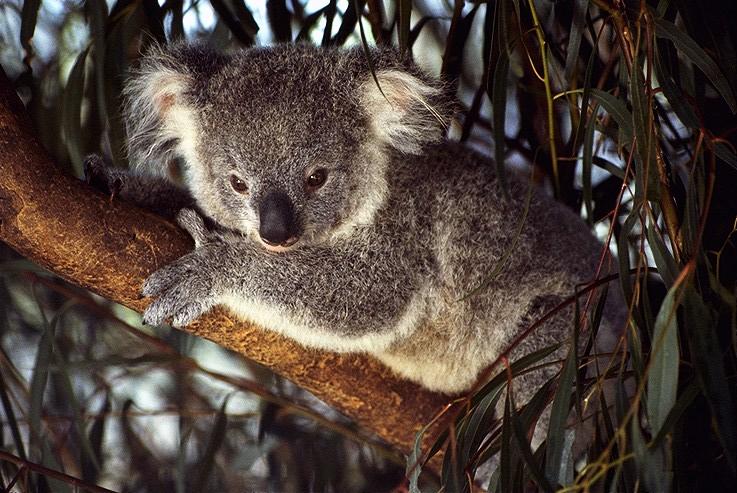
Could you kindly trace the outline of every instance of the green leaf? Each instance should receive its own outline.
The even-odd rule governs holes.
[[[491,94],[493,113],[493,124],[494,152],[497,175],[501,189],[505,199],[509,200],[509,191],[506,177],[505,154],[506,145],[505,138],[507,87],[509,68],[509,58],[506,50],[501,50],[494,70],[492,94]]]
[[[667,67],[661,59],[663,55],[657,50],[654,51],[654,67],[658,81],[668,103],[676,114],[676,115],[683,124],[693,129],[697,129],[700,125],[699,120],[692,108],[684,100],[682,92],[672,80],[671,75],[667,70]]]
[[[624,180],[624,176],[625,170],[619,167],[610,161],[606,159],[602,158],[598,156],[593,156],[592,159],[593,164],[602,169],[608,172],[612,175],[619,179],[620,182]]]
[[[582,91],[580,111],[576,129],[572,136],[573,142],[570,148],[576,149],[578,145],[583,139],[584,133],[588,128],[587,122],[591,124],[591,126],[595,126],[597,109],[592,107],[591,119],[587,119],[588,110],[590,103],[592,84],[592,79],[594,66],[598,58],[598,44],[596,48],[592,50],[587,63]]]
[[[2,402],[3,415],[10,430],[17,453],[21,459],[26,460],[27,458],[25,450],[25,447],[12,404],[8,394],[3,369],[3,371],[0,371],[0,402]],[[3,449],[7,448],[3,442]]]
[[[461,75],[465,51],[465,47],[469,37],[475,16],[481,4],[475,4],[465,16],[462,15],[463,6],[463,2],[456,2],[454,12],[446,41],[441,70],[441,75],[451,81],[456,81]]]
[[[80,146],[82,142],[81,120],[81,116],[80,112],[82,105],[84,94],[84,90],[85,68],[88,49],[84,49],[78,56],[68,78],[64,93],[62,115],[62,122],[66,146],[68,150],[73,167],[77,175],[81,177],[83,174],[83,165],[84,153]]]
[[[460,451],[458,455],[458,466],[463,470],[466,466],[469,459],[479,446],[484,438],[487,434],[495,416],[496,405],[502,393],[502,387],[499,387],[496,391],[488,393],[472,410],[465,423],[462,436],[459,429],[459,435],[458,440]]]
[[[563,458],[564,454],[566,423],[570,409],[571,391],[575,380],[577,364],[576,345],[572,344],[562,370],[556,394],[552,405],[546,442],[545,476],[554,485],[565,485],[567,480],[567,468]]]
[[[662,304],[655,323],[647,382],[647,407],[649,422],[653,435],[658,435],[668,415],[676,402],[678,383],[678,373],[680,357],[678,343],[678,329],[676,312],[681,294],[681,286],[674,286],[668,292]]]
[[[98,415],[93,422],[87,435],[87,439],[92,448],[93,456],[97,458],[97,467],[87,456],[83,456],[81,466],[83,479],[91,483],[97,483],[103,455],[102,448],[106,421],[111,408],[110,401],[110,395],[106,394],[104,404]]]
[[[658,273],[668,289],[672,286],[679,273],[678,265],[670,252],[667,248],[660,233],[656,231],[655,225],[649,225],[646,229],[647,238],[658,270]]]
[[[516,444],[523,461],[527,466],[528,470],[540,488],[545,492],[552,492],[553,489],[540,469],[534,456],[518,415],[516,414],[513,401],[510,399],[509,418],[512,422],[512,429]]]
[[[632,115],[628,109],[625,101],[599,89],[593,88],[591,90],[592,96],[599,101],[603,108],[614,118],[620,129],[624,134],[624,138],[627,142],[631,142],[634,133],[632,124],[633,120]]]
[[[95,453],[93,446],[85,432],[85,422],[83,417],[82,408],[76,395],[74,387],[67,367],[65,355],[59,351],[54,351],[52,355],[56,369],[58,373],[61,390],[64,399],[68,404],[72,411],[74,428],[74,432],[82,451],[82,460],[87,463],[99,473],[100,469],[99,455]],[[66,312],[77,303],[77,299],[70,299],[55,313],[50,323],[54,333],[55,333]]]
[[[625,302],[629,303],[633,296],[634,292],[632,278],[630,274],[629,243],[628,237],[639,220],[639,206],[635,205],[625,221],[619,233],[617,240],[619,268],[619,278]],[[632,358],[632,364],[638,379],[643,375],[644,367],[642,357],[641,343],[637,330],[627,330],[626,332],[630,354]],[[637,309],[633,309],[632,316],[635,327],[644,327],[645,325],[641,315]]]
[[[651,447],[658,447],[666,436],[680,419],[686,410],[700,393],[700,388],[695,378],[688,385],[680,394],[677,401],[666,418],[663,425],[658,433],[653,439],[651,443]]]
[[[590,122],[586,127],[583,145],[582,176],[583,200],[586,213],[586,218],[589,225],[593,225],[594,219],[593,214],[592,171],[594,148],[594,135],[596,116],[598,109],[598,104],[595,104],[592,110]],[[582,106],[580,125],[582,125],[586,117],[585,106]]]
[[[518,375],[525,369],[543,360],[548,356],[556,351],[562,346],[558,343],[540,349],[534,352],[521,357],[513,362],[510,366],[513,375]],[[494,392],[506,383],[507,375],[505,370],[498,373],[495,377],[488,382],[476,393],[472,399],[472,403],[475,407],[487,394]]]
[[[419,486],[419,479],[422,468],[420,463],[421,453],[421,442],[423,437],[433,422],[428,423],[420,430],[416,434],[412,450],[407,460],[407,464],[405,474],[409,481],[409,493],[421,493]]]
[[[661,17],[665,14],[670,4],[670,0],[659,0],[656,10],[657,15]]]
[[[639,427],[638,420],[630,419],[630,432],[629,436],[631,440],[635,463],[638,470],[638,478],[643,482],[646,487],[646,491],[653,493],[670,493],[673,476],[669,451],[662,447],[655,449],[649,449],[646,444]]]
[[[716,322],[716,315],[713,308],[709,307],[694,289],[689,286],[686,290],[683,302],[686,326],[688,330],[690,350],[701,388],[712,411],[713,426],[725,453],[726,461],[733,473],[737,470],[737,412],[732,396],[734,387],[728,378],[723,355],[723,346],[719,341],[715,332]]]
[[[737,170],[737,157],[731,148],[727,144],[720,142],[715,142],[713,148],[713,152],[717,157]]]
[[[513,439],[512,437],[513,433],[511,419],[511,406],[508,392],[505,399],[504,411],[502,425],[502,438],[500,456],[500,490],[505,493],[514,491],[512,481],[516,467],[517,460],[513,455],[513,450],[511,446]]]
[[[718,66],[712,59],[689,35],[682,31],[675,25],[663,19],[655,18],[656,36],[670,40],[676,47],[688,60],[699,68],[713,84],[715,88],[726,102],[733,114],[737,112],[737,102],[726,78]]]
[[[636,56],[630,76],[629,92],[632,105],[632,112],[636,141],[637,155],[640,159],[635,158],[636,169],[637,187],[635,192],[637,196],[650,199],[657,195],[659,187],[655,149],[657,144],[650,122],[651,110],[640,68],[642,64],[642,59]]]
[[[567,47],[566,62],[564,76],[565,80],[570,84],[572,75],[575,68],[578,57],[585,19],[586,13],[588,9],[589,0],[574,0],[573,15],[570,31],[568,49]]]
[[[39,341],[32,373],[30,387],[29,426],[33,435],[38,438],[42,437],[41,422],[41,418],[43,407],[43,400],[50,370],[52,365],[55,330],[55,325],[50,323],[43,317],[44,323],[44,327]]]

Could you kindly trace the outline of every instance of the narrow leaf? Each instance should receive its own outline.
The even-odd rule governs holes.
[[[676,402],[678,383],[679,349],[676,311],[681,293],[680,286],[674,286],[668,292],[662,304],[656,319],[647,382],[647,408],[650,425],[653,435],[657,435],[660,431],[666,418]]]
[[[654,54],[654,66],[658,81],[668,103],[676,114],[676,115],[683,124],[693,129],[697,129],[700,125],[699,120],[692,108],[684,100],[682,92],[672,80],[671,75],[667,70],[667,66],[663,63],[662,59],[663,55],[660,51],[656,50]]]
[[[654,226],[650,225],[646,231],[649,243],[659,274],[668,289],[672,286],[678,274],[678,267],[672,255],[666,246],[661,235],[656,231]]]
[[[604,91],[595,88],[591,90],[592,96],[597,99],[605,110],[614,118],[620,129],[624,134],[625,141],[631,141],[634,134],[632,123],[632,115],[627,108],[626,102]]]
[[[553,489],[540,469],[534,456],[519,418],[515,411],[513,402],[510,403],[510,413],[509,417],[512,422],[512,429],[516,444],[522,458],[527,467],[530,474],[534,479],[542,491],[552,493]]]
[[[563,460],[565,441],[566,423],[570,409],[571,391],[573,386],[577,366],[575,344],[572,344],[563,367],[555,397],[552,405],[546,442],[545,476],[554,485],[565,485],[567,468]]]
[[[73,166],[77,176],[82,176],[83,172],[82,167],[85,152],[79,147],[82,142],[81,119],[80,111],[84,94],[84,88],[85,68],[88,50],[84,49],[78,56],[68,78],[64,93],[62,115],[62,121],[66,147],[67,147]]]
[[[590,123],[586,128],[583,145],[582,176],[583,200],[586,213],[586,218],[589,225],[593,225],[594,220],[593,213],[592,174],[594,147],[594,135],[596,116],[598,109],[598,104],[595,104],[591,114]],[[582,105],[581,118],[582,126],[586,116],[586,108]]]
[[[409,493],[421,493],[419,486],[419,477],[423,466],[420,464],[421,452],[421,446],[422,438],[433,423],[431,422],[425,425],[422,429],[417,432],[411,453],[408,457],[407,462],[406,470],[405,474],[409,481]]]
[[[689,287],[686,291],[683,302],[686,325],[688,329],[690,350],[702,390],[712,411],[713,426],[724,450],[727,463],[734,474],[737,469],[737,412],[732,396],[733,384],[729,382],[723,357],[722,347],[714,330],[716,315],[712,309],[706,305],[699,295],[693,288]]]
[[[640,197],[653,198],[653,193],[657,194],[659,183],[657,175],[655,149],[656,143],[650,122],[651,111],[641,70],[642,63],[640,58],[636,56],[631,72],[629,90],[632,107],[633,126],[636,138],[637,155],[640,159],[635,159],[637,176],[638,181],[635,193]]]
[[[7,422],[7,426],[9,427],[18,456],[23,460],[27,459],[24,443],[12,405],[8,393],[4,375],[2,371],[0,371],[0,401],[2,404],[3,414]],[[2,448],[6,448],[4,444]]]
[[[663,19],[655,18],[656,36],[670,40],[683,55],[703,72],[709,79],[725,101],[734,115],[737,111],[737,102],[726,78],[718,66],[708,54],[687,34],[681,30],[675,25]]]
[[[713,152],[718,158],[731,166],[737,171],[737,156],[729,146],[723,143],[719,142],[714,142]]]
[[[209,439],[205,450],[200,458],[200,463],[193,481],[191,492],[195,493],[207,491],[206,487],[207,481],[210,476],[215,459],[215,455],[223,443],[225,434],[227,427],[227,418],[226,409],[229,398],[229,396],[224,399],[211,430]]]
[[[500,187],[506,199],[509,199],[509,191],[506,178],[505,155],[506,144],[505,138],[507,87],[507,81],[509,70],[509,59],[508,54],[504,48],[501,50],[494,70],[492,94],[491,94],[493,113],[493,124],[494,152],[496,169]]]
[[[586,12],[588,9],[589,0],[574,0],[574,7],[573,18],[571,24],[569,40],[566,57],[566,63],[564,75],[566,81],[570,84],[572,75],[575,68],[578,57],[585,19]]]

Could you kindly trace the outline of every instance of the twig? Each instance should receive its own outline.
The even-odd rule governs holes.
[[[115,491],[93,484],[87,482],[73,476],[54,470],[33,462],[26,460],[4,451],[0,451],[0,461],[10,462],[18,466],[22,469],[26,469],[63,482],[72,485],[76,488],[80,488],[93,493],[116,493]]]

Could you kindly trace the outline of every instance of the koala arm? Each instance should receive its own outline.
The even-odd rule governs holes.
[[[188,191],[176,186],[164,177],[136,173],[123,169],[115,168],[105,163],[101,156],[94,154],[85,157],[84,168],[86,181],[99,190],[121,198],[125,201],[133,203],[140,207],[171,219],[183,208],[193,208],[195,203]]]
[[[398,336],[413,330],[422,319],[425,288],[419,280],[427,279],[425,262],[417,262],[418,255],[404,255],[381,244],[321,247],[309,246],[278,254],[271,253],[259,247],[246,238],[229,232],[209,232],[195,211],[185,210],[178,217],[179,222],[195,239],[195,250],[151,275],[143,286],[144,296],[158,296],[144,312],[144,322],[156,325],[169,318],[178,326],[187,324],[216,304],[223,303],[245,317],[272,330],[284,332],[305,344],[339,350],[376,349],[377,336],[386,346]]]

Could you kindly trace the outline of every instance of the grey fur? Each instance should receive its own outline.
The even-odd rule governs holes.
[[[131,161],[140,171],[165,177],[167,161],[173,157],[185,159],[184,181],[199,210],[216,224],[207,228],[199,214],[187,208],[179,214],[179,222],[197,241],[195,250],[153,274],[144,285],[143,294],[155,298],[144,314],[145,322],[155,324],[171,319],[175,325],[187,324],[218,303],[224,303],[236,313],[311,346],[340,351],[365,351],[377,357],[400,374],[434,390],[452,393],[471,387],[481,370],[496,358],[523,328],[575,291],[574,286],[593,280],[602,247],[574,213],[537,191],[533,191],[526,223],[503,270],[483,289],[468,298],[469,292],[482,285],[514,242],[529,188],[526,182],[511,178],[511,201],[502,198],[491,161],[470,150],[441,138],[451,105],[444,97],[444,87],[389,50],[371,54],[383,91],[377,91],[362,52],[284,45],[218,55],[199,45],[180,44],[148,53],[127,86],[125,111]],[[290,198],[301,236],[295,245],[275,254],[259,240],[259,205],[266,194],[277,191]],[[569,339],[572,310],[564,310],[525,340],[513,357]],[[305,188],[305,177],[318,167],[327,170],[328,181],[315,192]],[[611,329],[622,324],[622,313],[615,301],[608,304],[603,325]],[[529,379],[521,393],[526,395],[554,370]],[[232,189],[232,174],[249,186],[244,194]],[[129,197],[143,203],[140,185]]]

